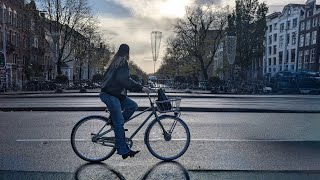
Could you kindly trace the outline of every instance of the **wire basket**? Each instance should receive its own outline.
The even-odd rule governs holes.
[[[173,112],[180,112],[180,106],[181,98],[175,97],[177,98],[170,98],[167,100],[159,101],[155,101],[156,105],[157,105],[157,109],[160,113]]]

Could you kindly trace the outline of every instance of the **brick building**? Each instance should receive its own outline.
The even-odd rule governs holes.
[[[320,71],[320,65],[319,67],[320,59],[320,22],[320,6],[316,4],[316,0],[308,0],[305,5],[305,8],[301,12],[301,16],[299,36],[299,46],[298,51],[299,53],[298,58],[298,62],[297,64],[298,70]]]
[[[3,87],[4,83],[8,88],[17,89],[21,89],[24,83],[38,76],[43,76],[45,53],[44,31],[42,31],[39,19],[41,17],[33,0],[29,3],[27,3],[23,0],[0,0],[0,27],[1,31],[0,46],[1,51],[6,55],[6,72],[2,74],[1,83]]]

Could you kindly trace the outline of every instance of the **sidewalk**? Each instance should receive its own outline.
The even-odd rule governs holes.
[[[209,91],[201,90],[187,90],[179,89],[181,90],[170,89],[166,89],[166,95],[170,97],[176,97],[199,98],[264,98],[268,97],[277,98],[292,98],[301,97],[305,98],[310,97],[320,97],[320,96],[315,95],[293,94],[285,95],[287,94],[266,94],[262,95],[258,94],[249,95],[245,94],[213,94]],[[49,91],[18,91],[0,92],[0,98],[9,98],[22,97],[26,98],[30,97],[31,98],[35,97],[40,98],[63,97],[98,97],[101,89],[87,89],[87,93],[80,93],[79,90],[66,90],[64,89],[62,93],[56,93],[55,90]],[[143,93],[128,92],[128,96],[133,97],[147,97],[147,94]],[[149,93],[152,97],[156,96],[156,93]]]

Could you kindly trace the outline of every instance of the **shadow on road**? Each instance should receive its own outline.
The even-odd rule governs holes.
[[[103,163],[88,163],[83,165],[82,165],[78,168],[77,169],[74,174],[74,179],[78,180],[89,179],[95,180],[100,179],[114,179],[125,180],[125,177],[118,171]],[[167,162],[163,161],[156,164],[147,171],[143,176],[142,180],[159,179],[180,179],[189,180],[190,178],[188,172],[180,163],[176,162]]]
[[[90,179],[94,180],[99,179],[114,179],[125,180],[124,176],[121,173],[107,165],[108,164],[100,163],[88,163],[83,165],[82,165],[78,168],[74,174],[74,179],[77,180],[81,180]]]
[[[143,177],[142,180],[157,179],[183,179],[188,180],[190,179],[188,171],[179,163],[174,161],[170,162],[167,162],[163,161],[158,163],[148,170]]]

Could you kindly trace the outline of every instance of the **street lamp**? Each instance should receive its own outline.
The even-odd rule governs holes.
[[[162,34],[162,32],[158,31],[152,31],[151,34],[151,46],[153,58],[154,64],[154,76],[155,74],[155,64],[157,60],[159,53],[160,46]]]
[[[236,48],[237,38],[236,36],[226,36],[225,44],[226,50],[227,59],[229,63],[230,66],[231,64],[230,79],[231,77],[232,75],[233,77],[233,72],[234,68],[233,65],[235,61],[236,52]]]

